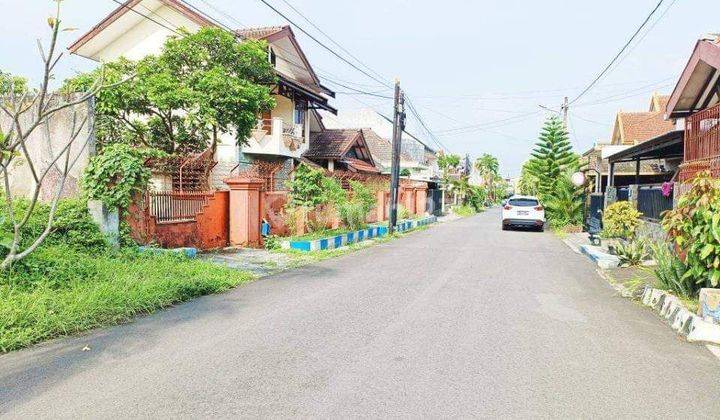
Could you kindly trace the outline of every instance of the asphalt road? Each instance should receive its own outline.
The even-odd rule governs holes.
[[[550,233],[501,232],[497,210],[441,225],[408,237],[305,268],[269,277],[221,295],[202,298],[123,326],[100,330],[80,338],[66,339],[0,357],[0,412],[9,418],[46,417],[83,418],[172,417],[626,417],[717,417],[720,413],[720,362],[702,346],[683,342],[651,312],[619,296],[596,274],[593,264],[570,250]]]

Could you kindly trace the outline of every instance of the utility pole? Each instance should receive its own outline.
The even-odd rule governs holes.
[[[562,116],[563,120],[563,126],[566,132],[568,132],[568,123],[569,101],[567,95],[564,99],[559,111],[541,104],[538,106],[541,108]]]
[[[396,79],[395,85],[394,106],[393,131],[392,148],[391,182],[390,188],[390,217],[388,230],[391,235],[394,231],[397,222],[397,214],[399,189],[400,161],[402,134],[405,127],[404,95],[400,87],[400,82]]]

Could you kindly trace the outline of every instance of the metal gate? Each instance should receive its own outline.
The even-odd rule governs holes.
[[[432,215],[438,216],[442,216],[442,190],[438,189],[428,189],[427,201],[426,208],[426,212]]]

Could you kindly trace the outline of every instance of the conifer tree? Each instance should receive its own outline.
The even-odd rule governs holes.
[[[571,144],[568,135],[560,119],[556,117],[551,117],[545,123],[540,134],[540,138],[531,154],[531,158],[528,163],[527,168],[529,175],[537,179],[537,185],[538,193],[543,199],[553,195],[558,181],[566,170],[578,166],[578,156],[573,153]]]

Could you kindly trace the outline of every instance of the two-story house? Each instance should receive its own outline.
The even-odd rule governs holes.
[[[238,29],[235,33],[240,43],[245,39],[265,40],[268,44],[268,60],[274,65],[278,82],[271,89],[277,105],[274,109],[259,116],[257,125],[250,137],[239,146],[233,135],[223,134],[214,152],[211,178],[208,182],[213,188],[225,188],[223,181],[233,170],[241,170],[258,162],[273,162],[277,173],[273,173],[274,184],[281,184],[309,148],[310,133],[323,130],[319,109],[334,113],[338,112],[327,102],[335,95],[331,90],[323,86],[289,26],[275,26],[271,27]],[[136,60],[151,54],[158,54],[168,37],[175,36],[179,27],[192,32],[204,27],[221,26],[218,22],[200,10],[180,0],[127,0],[69,47],[72,53],[100,62],[112,61],[121,57]],[[177,186],[177,182],[173,179],[173,186]]]

